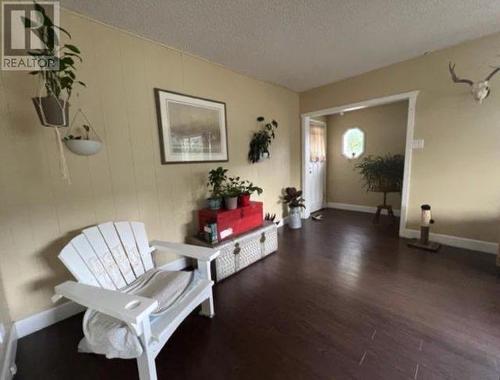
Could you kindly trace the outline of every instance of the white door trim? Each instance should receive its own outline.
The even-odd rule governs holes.
[[[309,213],[317,211],[325,207],[327,201],[326,196],[326,187],[327,183],[326,178],[326,162],[323,162],[325,172],[322,179],[322,187],[323,197],[322,202],[314,205],[314,207],[310,202]],[[314,125],[319,126],[324,128],[325,136],[325,149],[326,151],[327,137],[327,123],[321,120],[318,120],[311,118],[309,120],[309,126]],[[305,198],[311,198],[310,194],[303,193]],[[306,164],[310,166],[311,164],[308,158]],[[305,217],[304,215],[301,216]]]
[[[18,338],[15,325],[9,325],[5,335],[5,339],[0,346],[0,380],[11,380],[14,376],[17,371],[17,368],[15,363],[17,347],[17,342]]]
[[[408,109],[405,152],[405,163],[403,181],[402,194],[401,213],[399,231],[399,236],[404,236],[407,220],[411,172],[412,154],[415,120],[415,111],[416,101],[419,91],[412,91],[358,102],[320,110],[301,114],[302,126],[302,169],[301,173],[302,189],[305,195],[307,195],[309,190],[307,182],[307,160],[309,149],[309,123],[311,118],[322,116],[335,114],[369,107],[382,105],[404,100],[408,100]],[[307,219],[310,215],[309,211],[310,207],[309,201],[306,196],[306,211],[302,214]]]
[[[323,121],[314,119],[312,118],[310,118],[310,122],[311,124],[315,124],[323,127],[327,127],[327,123]]]
[[[302,190],[304,195],[306,208],[302,212],[302,218],[307,219],[310,215],[311,204],[308,195],[309,188],[307,184],[307,175],[310,146],[309,126],[311,117],[302,115],[301,120],[302,118],[302,165],[301,176]]]

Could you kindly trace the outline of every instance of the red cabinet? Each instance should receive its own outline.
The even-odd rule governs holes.
[[[249,206],[240,207],[233,210],[221,209],[217,210],[205,209],[198,210],[198,221],[200,234],[202,233],[204,227],[210,223],[217,223],[217,230],[218,240],[221,241],[227,238],[233,237],[262,226],[263,224],[263,202],[250,202]]]

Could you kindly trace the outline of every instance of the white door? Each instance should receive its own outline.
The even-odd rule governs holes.
[[[324,207],[326,196],[325,197],[326,189],[326,123],[319,121],[311,120],[309,127],[309,149],[310,151],[308,163],[309,166],[308,185],[309,190],[307,195],[310,197],[310,213],[314,212]]]

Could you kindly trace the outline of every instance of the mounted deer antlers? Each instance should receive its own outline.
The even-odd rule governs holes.
[[[473,82],[472,80],[459,78],[455,72],[455,65],[450,62],[449,65],[449,69],[453,82],[458,83],[463,83],[471,85],[471,92],[473,97],[476,102],[480,103],[489,96],[490,92],[489,80],[498,72],[500,71],[500,67],[496,67],[483,81]]]

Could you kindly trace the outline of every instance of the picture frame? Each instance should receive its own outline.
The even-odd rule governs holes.
[[[228,162],[229,158],[228,149],[226,103],[223,102],[155,88],[154,90],[160,142],[161,164],[221,162]]]

